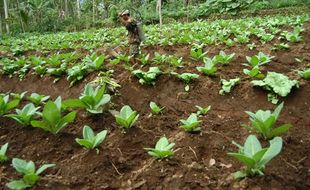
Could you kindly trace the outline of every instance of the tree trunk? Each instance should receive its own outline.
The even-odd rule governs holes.
[[[96,20],[96,0],[93,0],[93,24]]]
[[[157,6],[156,9],[159,15],[160,26],[161,28],[163,23],[162,20],[162,0],[158,0],[157,2]]]
[[[0,13],[0,35],[3,35],[2,24],[2,18]]]
[[[66,19],[69,15],[68,6],[68,0],[65,0],[65,17]]]
[[[76,4],[77,6],[77,16],[79,20],[81,16],[80,4],[80,0],[77,0]]]
[[[10,33],[10,31],[8,21],[9,14],[8,9],[7,0],[4,0],[4,4],[5,18],[6,32],[9,33]]]

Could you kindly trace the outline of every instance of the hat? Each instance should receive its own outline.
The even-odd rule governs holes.
[[[122,12],[121,15],[121,16],[128,15],[129,15],[129,10],[126,10]]]

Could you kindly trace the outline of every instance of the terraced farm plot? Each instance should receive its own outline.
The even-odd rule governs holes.
[[[7,183],[22,178],[11,164],[11,158],[19,158],[34,161],[37,167],[47,164],[56,164],[43,172],[32,189],[310,189],[310,162],[309,158],[310,148],[310,86],[309,82],[310,54],[310,32],[309,15],[291,16],[257,17],[233,20],[201,21],[183,24],[178,23],[166,25],[161,29],[156,26],[145,26],[147,39],[142,46],[142,52],[136,65],[130,65],[125,30],[121,28],[71,33],[63,33],[40,35],[28,35],[6,38],[0,42],[0,145],[8,144],[6,155],[9,159],[0,165],[0,185],[4,190]],[[233,141],[243,146],[246,139],[258,146],[252,135],[256,135],[263,147],[273,147],[268,153],[280,151],[268,164],[247,165],[228,154],[239,150],[232,142]],[[22,110],[26,105],[35,111],[22,119],[16,119],[18,114],[16,109]],[[95,142],[93,136],[82,135],[93,133],[85,125],[89,126],[97,135],[106,129],[106,136]],[[108,55],[108,48],[114,48],[122,53],[116,57]],[[241,179],[234,179],[234,173],[240,170],[245,174]],[[274,147],[272,139],[281,139],[282,146]],[[161,137],[166,137],[169,142],[161,140],[162,146],[154,147]],[[255,112],[262,118],[259,122],[253,123]],[[83,141],[85,147],[76,142],[77,139],[88,139],[90,143]],[[269,161],[266,152],[262,152],[261,158]],[[283,110],[273,112],[283,102]],[[240,149],[240,154],[247,151]],[[266,131],[259,131],[265,127]]]

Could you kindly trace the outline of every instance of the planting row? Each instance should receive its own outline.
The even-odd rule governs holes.
[[[280,34],[284,40],[284,44],[279,44],[279,48],[286,48],[286,42],[297,42],[302,40],[300,34],[302,31],[302,25],[309,20],[309,15],[302,15],[300,16],[291,16],[257,17],[234,20],[230,20],[202,21],[201,20],[190,23],[175,23],[166,25],[162,27],[155,26],[150,25],[145,27],[145,31],[147,39],[144,43],[145,46],[154,45],[164,45],[191,44],[195,43],[200,44],[225,44],[228,46],[232,46],[238,43],[244,44],[249,43],[251,36],[256,37],[263,43],[269,42],[276,38],[276,35]],[[123,46],[126,41],[125,28],[115,28],[113,29],[104,29],[96,31],[92,31],[69,33],[63,33],[40,35],[28,34],[24,34],[19,37],[12,37],[4,38],[0,43],[0,51],[8,52],[18,55],[28,50],[32,50],[71,49],[85,49],[90,50],[101,47],[103,43],[105,47],[119,45]],[[288,31],[281,28],[286,25],[292,26],[293,31]]]
[[[49,100],[49,97],[36,94],[26,97],[25,93],[21,94],[11,94],[15,99],[10,100],[10,95],[1,95],[0,100],[1,116],[13,119],[24,126],[30,126],[42,129],[53,134],[57,134],[76,118],[76,113],[72,108],[83,108],[90,114],[99,114],[108,111],[111,97],[105,91],[105,86],[92,87],[89,83],[85,88],[79,99],[71,99],[62,101],[60,96],[55,101]],[[245,112],[250,116],[250,126],[243,126],[251,132],[257,133],[267,140],[271,140],[269,148],[263,148],[255,135],[249,135],[243,146],[233,142],[240,150],[237,152],[227,154],[241,161],[247,168],[235,173],[235,178],[243,178],[248,176],[263,175],[266,164],[273,158],[280,153],[282,146],[282,138],[278,137],[289,130],[292,126],[288,124],[277,126],[277,121],[284,104],[280,103],[273,112],[269,110],[259,110],[255,112]],[[8,183],[7,187],[11,189],[24,189],[32,186],[40,179],[40,175],[45,169],[56,166],[53,164],[45,164],[36,171],[34,162],[13,158],[12,165],[17,171],[23,175],[22,180],[15,180]],[[76,143],[87,149],[97,149],[107,136],[107,129],[96,134],[87,124],[83,129],[83,134],[82,138],[76,138]],[[205,108],[197,106],[197,113],[191,113],[187,119],[180,120],[181,125],[178,127],[190,133],[197,133],[201,130],[200,126],[202,122],[200,118],[207,114],[211,108],[210,106]],[[161,159],[167,158],[174,155],[174,149],[175,143],[170,143],[166,137],[162,137],[157,142],[154,148],[145,148],[148,154],[156,158]],[[121,110],[114,115],[116,123],[128,130],[134,126],[139,117],[138,112],[133,110],[129,105],[124,105]],[[150,108],[153,114],[164,114],[164,107],[159,106],[154,102],[150,102]],[[8,160],[6,153],[10,144],[7,143],[1,147],[0,154],[0,161],[3,162]],[[19,103],[23,98],[33,102],[25,105],[22,109],[16,109],[15,113],[8,114],[13,108],[17,107]],[[35,107],[39,105],[43,106],[42,112],[40,112],[40,107]]]

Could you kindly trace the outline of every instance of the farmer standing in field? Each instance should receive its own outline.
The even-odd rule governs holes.
[[[119,14],[121,22],[126,28],[128,32],[128,39],[130,50],[130,55],[133,56],[133,59],[131,59],[132,64],[134,64],[136,58],[139,54],[140,48],[140,44],[142,40],[141,34],[141,30],[138,25],[137,21],[130,17],[130,14],[128,10],[125,10]]]

